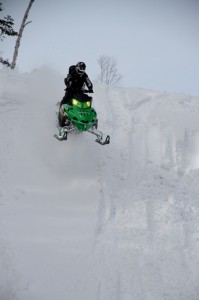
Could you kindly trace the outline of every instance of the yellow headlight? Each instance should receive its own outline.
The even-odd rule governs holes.
[[[91,105],[90,101],[88,101],[86,102],[88,107],[92,106]]]
[[[73,105],[77,106],[78,102],[76,99],[73,99]]]

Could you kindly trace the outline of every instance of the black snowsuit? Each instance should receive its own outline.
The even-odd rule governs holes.
[[[69,73],[65,79],[64,78],[64,82],[66,86],[66,91],[65,95],[62,100],[60,104],[60,106],[64,104],[70,104],[70,102],[75,92],[81,91],[84,87],[86,85],[89,91],[92,92],[93,92],[93,85],[88,76],[85,72],[81,75],[80,75],[76,72],[75,65],[71,65],[69,69]]]

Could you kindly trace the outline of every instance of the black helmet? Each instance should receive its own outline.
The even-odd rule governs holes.
[[[81,75],[83,75],[85,72],[86,66],[84,62],[79,62],[77,63],[75,68],[77,73]]]

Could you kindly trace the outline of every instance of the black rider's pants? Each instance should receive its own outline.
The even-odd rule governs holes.
[[[67,89],[65,93],[65,94],[62,100],[61,99],[60,107],[64,104],[71,104],[71,100],[73,95],[72,92],[68,91]]]

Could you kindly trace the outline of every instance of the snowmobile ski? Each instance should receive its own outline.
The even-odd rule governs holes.
[[[90,130],[89,128],[88,133],[89,131],[92,135],[93,134],[98,137],[97,138],[95,141],[101,145],[105,145],[110,143],[110,137],[108,134],[105,140],[103,142],[103,133],[99,131],[95,128],[94,128]]]

